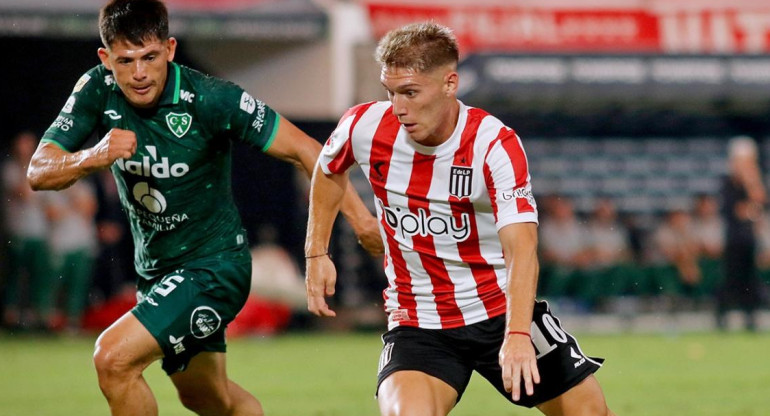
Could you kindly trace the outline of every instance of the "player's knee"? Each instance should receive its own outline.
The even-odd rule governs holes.
[[[199,415],[215,415],[228,414],[232,405],[228,396],[213,393],[201,394],[198,392],[187,392],[179,391],[179,399],[183,406],[189,410]]]
[[[440,410],[434,405],[427,401],[401,400],[384,400],[380,399],[379,402],[380,411],[382,416],[429,416],[438,415],[442,416],[446,414]]]
[[[96,342],[94,351],[93,360],[97,374],[101,383],[109,381],[129,377],[138,371],[128,358],[129,354],[122,353],[115,347],[104,341],[102,336]],[[141,369],[137,372],[141,373]]]
[[[384,407],[380,406],[381,414],[383,416],[412,416],[441,415],[435,407],[421,407],[409,405],[402,403],[397,403]]]
[[[596,395],[589,400],[585,400],[579,408],[580,410],[574,413],[575,415],[584,416],[613,416],[615,415],[609,410],[602,394]]]

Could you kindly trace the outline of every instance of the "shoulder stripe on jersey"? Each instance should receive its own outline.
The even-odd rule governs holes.
[[[385,111],[373,136],[369,164],[370,168],[369,179],[375,196],[387,207],[388,197],[385,185],[387,181],[391,159],[393,155],[393,148],[400,128],[400,124],[389,106]],[[408,313],[406,320],[399,322],[400,325],[411,326],[418,326],[415,297],[412,288],[412,279],[403,256],[394,237],[393,230],[382,223],[382,229],[386,230],[388,248],[385,261],[389,258],[395,273],[395,284],[398,289],[398,295],[396,300],[400,309],[405,309]],[[381,223],[385,218],[381,218]]]
[[[486,150],[484,168],[484,176],[491,202],[492,210],[496,223],[499,219],[498,215],[497,192],[497,187],[492,176],[492,173],[487,162],[489,154],[507,132],[506,128],[502,127],[498,133],[498,136],[492,141],[490,143]]]
[[[461,200],[451,197],[449,202],[454,220],[458,223],[462,221],[461,216],[463,212],[468,213],[471,222],[470,227],[471,233],[467,240],[457,246],[461,258],[470,268],[475,281],[478,295],[484,304],[488,316],[492,316],[494,311],[505,310],[505,296],[497,282],[497,275],[492,265],[488,264],[481,254],[475,211],[473,205],[467,200]],[[462,133],[460,145],[454,156],[453,166],[470,166],[474,156],[474,145],[477,135],[479,126],[488,113],[482,110],[473,108],[469,110],[465,127]]]
[[[443,328],[449,325],[457,326],[457,322],[463,322],[464,319],[455,299],[455,287],[450,278],[445,264],[437,255],[433,236],[429,234],[424,236],[416,233],[412,238],[414,249],[418,254],[423,267],[431,282],[437,311]],[[410,182],[406,193],[409,197],[408,204],[410,212],[416,214],[423,210],[425,219],[431,216],[427,196],[432,184],[436,155],[425,155],[415,152],[412,164],[412,171],[410,175]]]
[[[519,137],[513,130],[509,130],[501,139],[501,144],[510,158],[513,166],[515,176],[516,188],[520,188],[526,185],[529,180],[528,162]],[[516,198],[517,204],[518,212],[535,212],[534,207],[528,202],[526,198]]]
[[[347,110],[341,118],[338,126],[350,117],[354,118],[348,130],[347,135],[348,139],[334,158],[328,164],[328,169],[333,172],[344,172],[354,163],[355,159],[353,153],[353,145],[352,141],[354,129],[361,118],[366,112],[375,102],[371,102],[358,105]],[[331,137],[326,140],[331,140]]]

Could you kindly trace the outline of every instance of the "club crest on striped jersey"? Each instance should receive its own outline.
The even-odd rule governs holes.
[[[472,182],[473,170],[471,167],[463,166],[451,166],[449,185],[449,195],[458,199],[462,199],[470,196],[472,192]]]

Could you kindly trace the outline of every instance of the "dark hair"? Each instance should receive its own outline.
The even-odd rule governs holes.
[[[105,47],[109,47],[116,41],[125,41],[137,45],[144,45],[144,41],[151,41],[155,39],[162,41],[168,39],[168,12],[162,1],[158,0],[112,0],[101,9],[99,17],[99,27],[101,40]]]
[[[392,30],[381,39],[376,50],[375,59],[383,66],[407,68],[422,72],[429,71],[447,64],[457,64],[459,57],[457,41],[451,29],[431,21],[411,24],[400,28]]]

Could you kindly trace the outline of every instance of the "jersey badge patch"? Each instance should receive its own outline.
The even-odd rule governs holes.
[[[76,93],[80,91],[88,82],[91,78],[88,74],[83,74],[80,78],[75,85],[73,89],[73,93]]]
[[[256,100],[250,95],[247,92],[243,92],[240,101],[240,109],[248,113],[249,114],[253,114],[256,108]]]
[[[186,113],[181,114],[177,113],[170,112],[165,117],[167,125],[172,133],[179,138],[182,138],[188,131],[191,125],[192,120],[192,116]]]
[[[473,168],[460,166],[452,166],[451,168],[449,186],[449,195],[458,199],[462,199],[471,195],[471,189]]]

